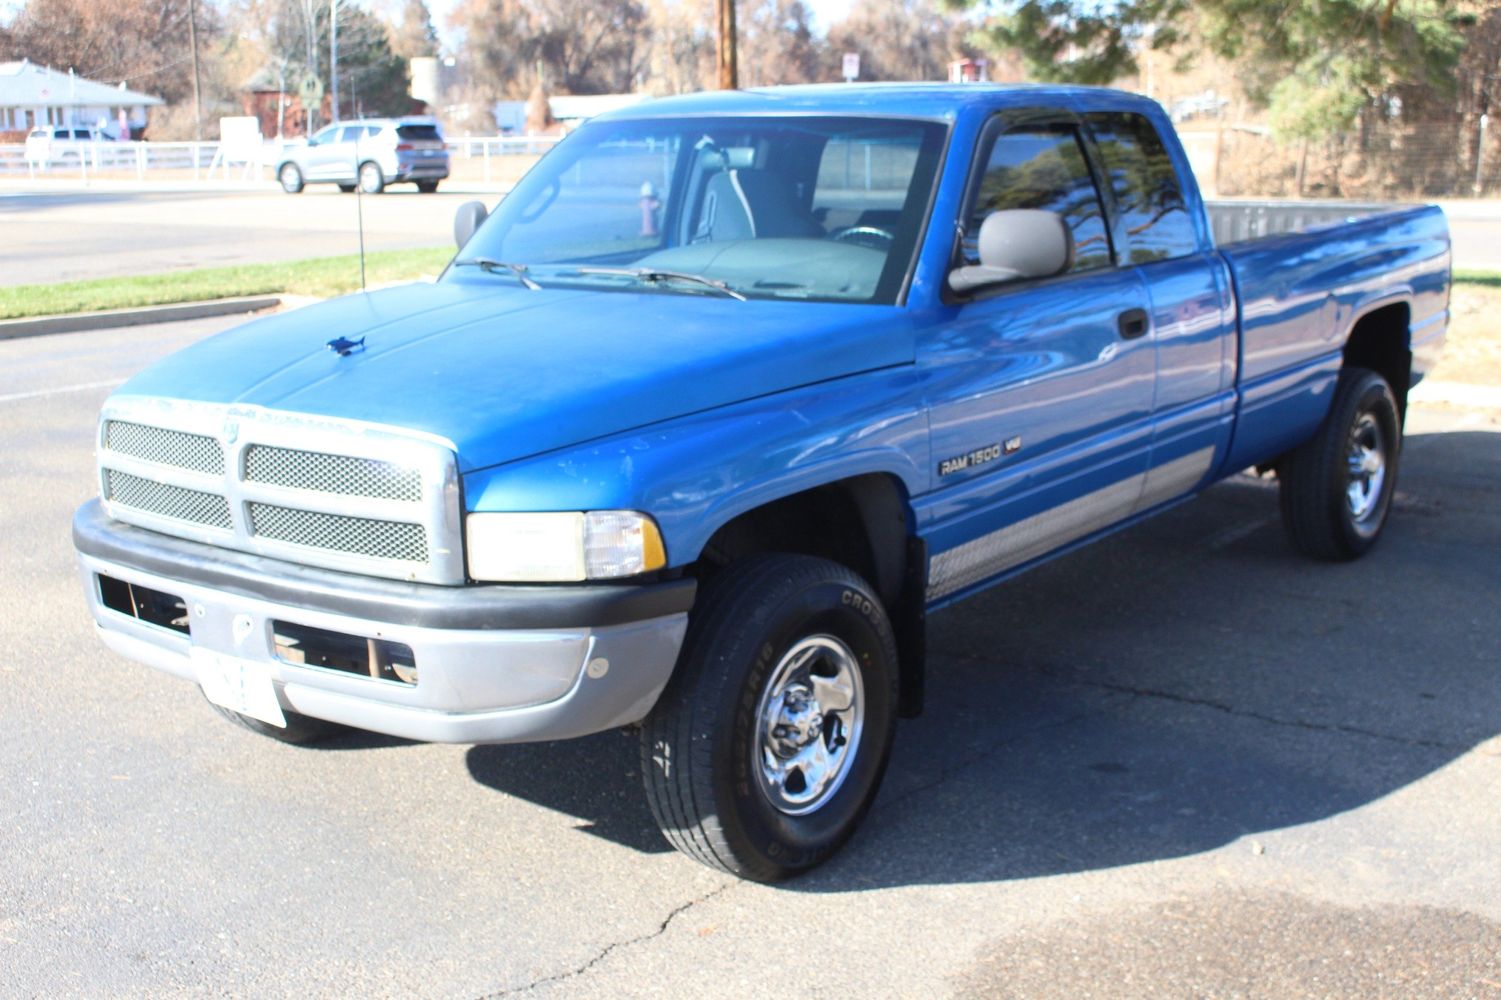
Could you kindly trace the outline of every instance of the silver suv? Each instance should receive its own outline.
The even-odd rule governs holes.
[[[377,194],[391,183],[413,182],[422,193],[436,192],[440,181],[449,175],[449,153],[435,121],[430,118],[394,118],[335,123],[320,130],[303,145],[285,148],[275,170],[277,178],[286,193],[299,193],[307,183],[332,182],[348,193],[358,185],[364,193]]]

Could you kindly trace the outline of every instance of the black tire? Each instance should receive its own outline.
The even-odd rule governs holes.
[[[1402,440],[1401,418],[1391,388],[1379,374],[1362,368],[1346,368],[1340,373],[1331,409],[1314,437],[1287,454],[1279,465],[1280,499],[1284,527],[1293,546],[1306,555],[1323,560],[1338,561],[1357,559],[1377,543],[1389,513],[1396,483]]]
[[[357,182],[364,194],[379,194],[384,190],[386,182],[382,171],[379,165],[373,161],[367,161],[359,165],[357,176]]]
[[[661,830],[674,847],[706,865],[755,881],[773,881],[800,874],[825,861],[848,839],[866,813],[884,775],[894,732],[898,687],[897,654],[892,628],[877,596],[857,574],[834,562],[805,556],[776,554],[754,557],[721,572],[704,587],[672,679],[642,728],[641,757],[647,798]],[[821,690],[851,694],[847,708],[824,711],[815,686],[789,680],[799,675],[798,662],[808,664],[801,677],[820,676],[831,684]],[[837,763],[837,775],[812,786],[826,771],[793,769],[803,752],[828,754]],[[766,767],[787,764],[780,793],[767,783]],[[795,659],[796,651],[810,653],[811,659]],[[772,697],[774,684],[788,697]],[[822,696],[834,706],[839,696]],[[802,803],[785,801],[802,794]]]
[[[340,191],[344,193],[353,193],[356,189],[356,184],[349,184],[339,183],[337,186]]]
[[[287,723],[285,728],[278,727],[210,702],[210,706],[221,716],[242,727],[263,736],[294,745],[310,745],[349,731],[349,727],[289,711],[284,711]]]
[[[438,189],[439,185],[439,181],[417,181],[416,184],[417,189],[420,193],[427,194],[435,193]]]
[[[293,194],[300,193],[306,184],[302,172],[294,163],[287,163],[278,168],[277,176],[282,188],[286,193]]]

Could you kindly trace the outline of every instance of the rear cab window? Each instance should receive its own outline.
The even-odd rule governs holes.
[[[1110,184],[1118,214],[1123,263],[1140,264],[1192,255],[1200,250],[1197,233],[1183,194],[1180,177],[1153,123],[1145,115],[1125,112],[1093,112],[1084,116]]]

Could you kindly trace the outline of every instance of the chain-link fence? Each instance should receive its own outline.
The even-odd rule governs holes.
[[[1280,141],[1264,126],[1230,125],[1213,129],[1185,129],[1181,134],[1199,180],[1205,191],[1219,197],[1340,198],[1363,200],[1489,197],[1501,195],[1501,123],[1449,120],[1438,122],[1379,122],[1320,140]]]

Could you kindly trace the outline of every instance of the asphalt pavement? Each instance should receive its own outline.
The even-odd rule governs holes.
[[[230,324],[222,319],[0,342],[0,771],[0,995],[935,997],[1501,997],[1501,825],[1495,821],[1501,778],[1501,567],[1501,412],[1415,407],[1395,514],[1380,547],[1355,565],[1305,563],[1282,542],[1272,488],[1248,477],[933,617],[928,711],[903,724],[883,792],[861,831],[832,864],[797,882],[773,887],[734,882],[668,850],[642,800],[634,736],[624,732],[537,746],[436,746],[354,735],[312,750],[285,746],[224,723],[191,685],[113,656],[94,637],[71,558],[70,513],[96,491],[91,442],[98,405],[114,384],[154,358]]]
[[[500,194],[442,190],[429,196],[398,186],[378,196],[345,195],[332,185],[315,185],[294,196],[275,190],[32,190],[0,192],[0,286],[77,280],[359,253],[360,213],[363,217],[365,247],[369,251],[452,245],[452,225],[457,206],[472,199],[494,204]]]

